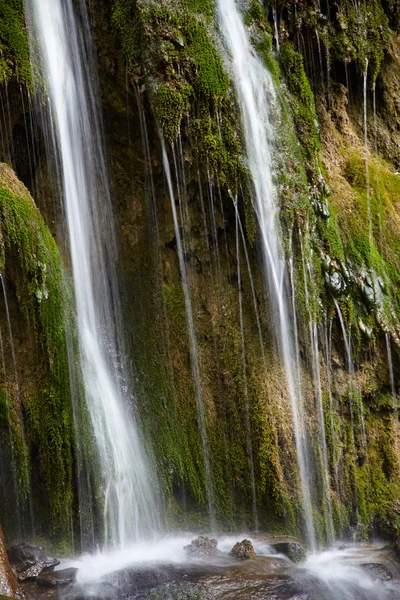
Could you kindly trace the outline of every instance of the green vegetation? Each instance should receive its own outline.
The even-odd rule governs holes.
[[[28,193],[16,185],[16,195],[10,191],[13,177],[3,165],[0,180],[0,209],[1,249],[5,277],[13,281],[18,302],[29,337],[31,355],[24,366],[26,377],[22,382],[21,398],[9,396],[9,401],[13,402],[11,415],[13,431],[19,430],[19,442],[27,445],[16,456],[23,484],[20,490],[21,500],[25,499],[32,476],[29,468],[38,469],[43,478],[41,494],[46,493],[46,503],[41,509],[47,513],[52,533],[59,534],[67,531],[70,525],[73,496],[72,485],[72,419],[65,331],[64,298],[64,279],[62,266],[56,244]],[[27,464],[31,457],[35,464]],[[24,437],[21,427],[27,432]],[[25,460],[21,462],[21,453]],[[39,480],[36,472],[35,481]]]
[[[24,8],[24,4],[23,0],[0,0],[0,84],[14,78],[20,83],[30,86],[31,82],[31,73],[27,35],[25,27]]]

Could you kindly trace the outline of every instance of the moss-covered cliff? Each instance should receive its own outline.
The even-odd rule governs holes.
[[[258,233],[251,202],[251,185],[246,163],[240,112],[224,59],[213,0],[112,0],[90,2],[90,14],[97,48],[106,137],[121,252],[118,268],[124,284],[124,317],[140,412],[165,501],[167,526],[208,528],[205,474],[190,356],[190,344],[171,206],[162,163],[160,131],[166,141],[181,229],[198,347],[201,389],[206,409],[207,433],[218,524],[223,529],[255,528],[254,491],[260,528],[302,533],[302,510],[289,398],[282,364],[275,346],[274,318],[262,278]],[[384,532],[397,530],[396,503],[399,497],[399,432],[393,404],[387,346],[389,342],[397,388],[400,338],[399,221],[397,211],[399,149],[397,126],[400,63],[397,38],[398,12],[397,3],[366,2],[355,12],[354,3],[279,2],[270,7],[255,0],[242,5],[254,49],[273,74],[279,98],[274,114],[276,178],[288,262],[293,255],[294,293],[302,368],[302,384],[310,452],[310,480],[318,539],[328,539],[318,403],[309,326],[316,323],[324,423],[329,461],[330,498],[337,535],[357,526],[364,536],[374,524]],[[11,207],[23,216],[29,207],[44,229],[35,207],[15,188],[3,193],[5,267],[19,375],[20,399],[14,389],[15,417],[3,419],[6,452],[9,421],[15,436],[21,498],[32,488],[42,495],[33,505],[38,510],[44,495],[49,494],[56,531],[63,531],[63,518],[70,514],[73,499],[71,417],[63,323],[57,310],[62,286],[56,247],[46,228],[40,248],[32,248],[32,215],[15,223]],[[18,174],[27,182],[47,223],[61,248],[65,247],[59,199],[50,175],[38,115],[14,81],[30,86],[21,21],[16,36],[1,38],[8,68],[0,95],[10,94],[10,113],[3,141],[3,155],[10,160],[12,144],[25,133],[36,163],[25,178],[22,160],[13,162]],[[355,367],[350,366],[337,309],[341,312]],[[30,464],[43,472],[45,486],[32,479]],[[30,343],[39,354],[24,361],[24,345]],[[40,251],[48,257],[32,264],[29,258]],[[21,18],[17,3],[13,9],[10,24]],[[68,494],[59,496],[64,477]],[[14,372],[9,355],[5,373]],[[18,319],[28,321],[20,333]],[[26,425],[25,441],[18,423]],[[239,226],[233,199],[237,199]],[[2,332],[7,322],[3,311]]]
[[[2,366],[1,371],[0,452],[2,463],[2,488],[4,496],[1,505],[2,523],[7,533],[21,535],[30,517],[30,510],[36,515],[36,527],[49,535],[65,534],[70,527],[73,498],[72,467],[72,418],[65,327],[66,314],[63,309],[67,287],[57,247],[29,193],[6,164],[0,164],[1,279],[1,346]]]

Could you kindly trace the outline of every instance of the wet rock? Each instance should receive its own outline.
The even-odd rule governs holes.
[[[329,255],[325,255],[322,260],[321,265],[323,271],[325,272],[329,272],[332,260],[330,256]]]
[[[315,200],[312,204],[315,214],[320,217],[324,219],[328,219],[330,216],[330,212],[328,206],[323,202],[322,202]]]
[[[381,276],[377,277],[377,282],[381,290],[384,294],[387,294],[388,292],[387,286],[384,280],[383,280]]]
[[[366,563],[360,565],[364,570],[368,572],[371,577],[375,580],[388,581],[392,579],[392,574],[388,568],[384,565],[379,563]]]
[[[365,303],[367,307],[371,308],[375,306],[376,301],[375,294],[373,287],[372,287],[368,285],[364,285],[361,289],[362,296]]]
[[[373,332],[372,328],[364,324],[363,321],[359,320],[359,328],[362,333],[367,337],[367,339],[371,340],[373,336]]]
[[[25,543],[20,543],[10,547],[7,551],[9,561],[13,569],[17,574],[19,582],[28,579],[36,577],[45,569],[51,569],[60,564],[60,561],[54,558],[45,557],[42,548],[29,545]]]
[[[15,595],[17,584],[16,579],[11,569],[9,562],[5,544],[3,534],[1,527],[0,528],[0,597],[2,596],[11,597]]]
[[[247,560],[255,557],[256,555],[254,548],[250,540],[245,539],[241,542],[237,542],[229,554],[239,560]]]
[[[195,539],[188,545],[183,548],[189,554],[193,556],[206,556],[215,555],[217,552],[217,547],[218,543],[216,539],[205,537],[207,536],[200,536]]]
[[[345,282],[349,284],[350,283],[352,279],[352,275],[347,265],[344,261],[340,261],[340,270]]]
[[[334,297],[338,297],[344,292],[346,288],[346,284],[341,274],[337,272],[335,272],[330,275],[326,273],[325,276],[326,284],[328,288]]]
[[[302,547],[300,543],[296,542],[283,542],[272,544],[272,546],[277,553],[283,554],[287,557],[294,562],[300,562],[306,559],[306,550]]]
[[[78,569],[74,568],[69,568],[61,570],[50,572],[42,572],[35,580],[36,584],[42,587],[46,587],[51,588],[65,586],[71,584],[75,582]]]

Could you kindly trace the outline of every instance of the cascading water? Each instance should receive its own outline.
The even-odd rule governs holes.
[[[196,400],[198,419],[198,426],[202,447],[205,476],[205,484],[206,498],[208,506],[210,529],[214,532],[216,525],[215,502],[208,443],[206,413],[206,409],[201,388],[201,383],[199,362],[197,344],[188,279],[184,256],[184,249],[177,212],[175,204],[175,199],[170,167],[167,153],[162,135],[160,134],[161,139],[164,171],[166,176],[172,211],[177,245],[179,263],[185,306],[186,318],[188,327],[190,350],[190,357],[193,382]],[[180,210],[182,209],[180,201],[179,203]]]
[[[62,183],[74,281],[81,364],[86,400],[92,427],[102,479],[101,502],[104,508],[105,543],[109,545],[123,545],[150,534],[156,529],[157,512],[153,494],[150,470],[143,448],[139,429],[132,413],[134,401],[129,393],[123,349],[120,306],[114,263],[116,252],[107,175],[101,147],[101,135],[96,79],[93,75],[90,31],[84,1],[77,4],[71,0],[25,0],[33,58],[40,49],[40,64],[33,64],[35,70],[43,69],[48,95],[48,103],[55,130],[56,143],[61,169]]]
[[[300,231],[299,233],[302,261],[306,308],[309,320],[309,328],[312,364],[312,374],[314,385],[314,393],[318,417],[318,427],[320,438],[320,445],[322,452],[321,468],[323,495],[323,507],[327,538],[329,543],[334,542],[334,532],[333,515],[330,485],[328,454],[326,438],[324,414],[322,395],[319,348],[318,339],[318,330],[316,321],[311,309],[310,302],[310,293],[308,287],[308,279],[313,282],[313,275],[311,257],[306,258],[304,245]]]
[[[276,96],[270,73],[256,56],[252,48],[235,0],[218,0],[219,19],[223,38],[229,53],[227,60],[230,65],[242,115],[248,163],[254,186],[254,202],[261,235],[266,281],[269,289],[272,307],[277,317],[277,336],[286,373],[287,383],[291,404],[302,493],[302,501],[305,519],[307,539],[311,548],[315,548],[315,533],[312,512],[311,496],[306,465],[306,454],[304,444],[305,433],[302,413],[299,409],[299,400],[296,390],[296,374],[291,327],[288,311],[285,283],[286,275],[285,261],[278,221],[278,208],[271,170],[272,160],[270,143],[273,133],[270,121],[271,100]]]
[[[242,352],[243,384],[244,399],[245,403],[246,430],[247,438],[247,448],[250,476],[252,500],[253,515],[255,531],[258,531],[258,516],[256,490],[252,442],[252,438],[249,403],[246,357],[246,349],[244,328],[243,315],[242,280],[240,264],[239,226],[239,216],[237,208],[237,203],[235,203],[236,221],[236,244],[237,264],[239,303],[239,310]]]

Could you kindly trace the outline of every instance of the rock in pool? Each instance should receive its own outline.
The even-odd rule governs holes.
[[[272,544],[272,546],[277,553],[286,555],[292,562],[300,562],[306,559],[306,552],[304,548],[297,542],[281,542],[279,543]]]
[[[256,557],[255,551],[251,541],[245,538],[242,542],[237,542],[229,554],[239,560],[247,560]]]
[[[207,536],[200,536],[195,539],[188,545],[183,548],[189,554],[193,556],[198,556],[200,557],[214,555],[217,553],[217,547],[218,543],[216,539],[205,537]]]

